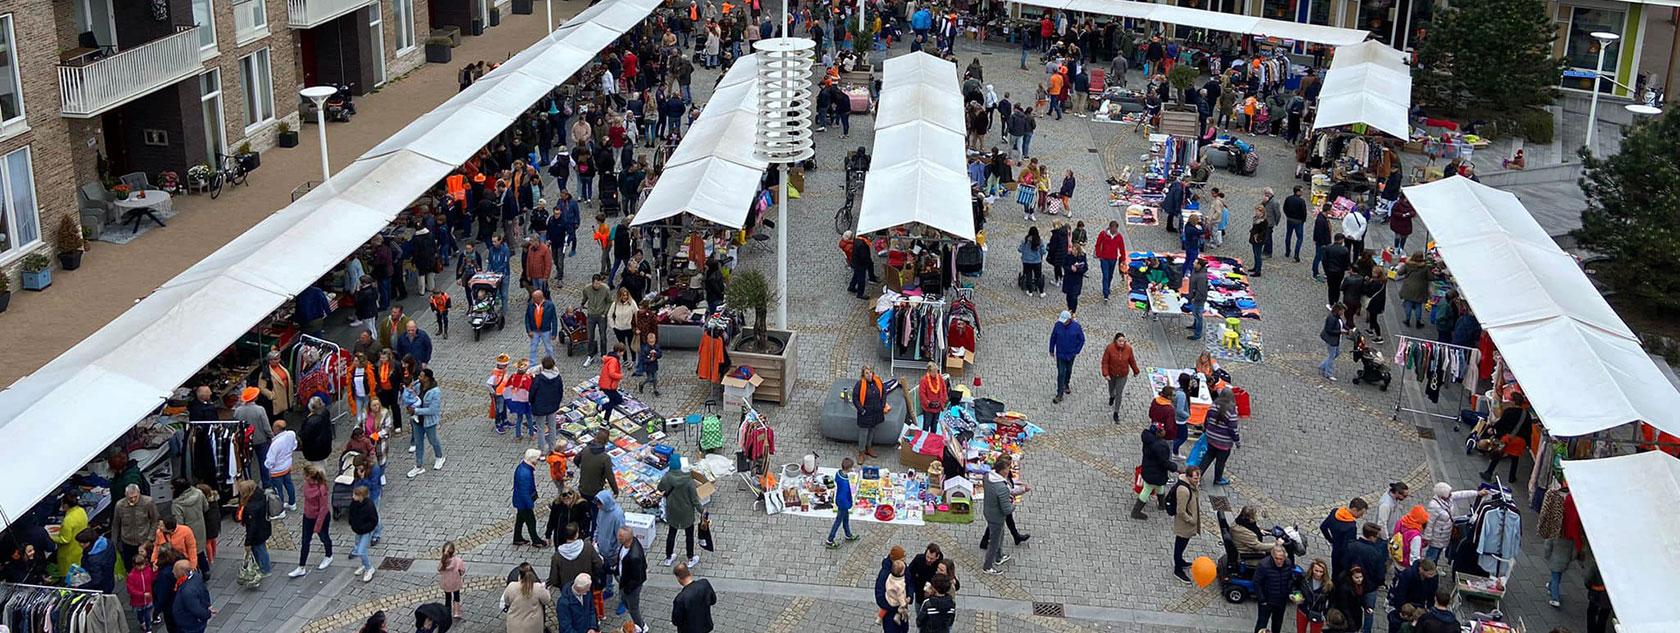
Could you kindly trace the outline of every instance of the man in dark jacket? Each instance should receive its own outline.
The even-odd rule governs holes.
[[[1359,565],[1366,575],[1365,586],[1370,587],[1382,587],[1386,582],[1386,567],[1389,561],[1385,545],[1381,540],[1381,527],[1374,523],[1364,523],[1361,528],[1362,532],[1359,538],[1345,545],[1343,560],[1345,566]],[[1367,592],[1367,606],[1373,606],[1376,591]],[[1336,571],[1339,577],[1340,571]]]
[[[538,495],[535,482],[535,466],[542,458],[542,452],[536,449],[527,449],[520,463],[516,465],[513,475],[511,503],[516,512],[513,540],[513,545],[524,545],[529,543],[538,547],[544,547],[548,544],[538,535],[534,514],[535,502]],[[529,542],[521,536],[521,526],[526,526],[531,538]]]
[[[848,259],[852,274],[847,291],[861,299],[867,299],[866,292],[870,272],[873,268],[873,247],[865,236],[860,235],[853,238],[853,242]]]
[[[177,633],[204,633],[209,619],[216,613],[201,574],[186,561],[177,561],[173,568],[177,586],[172,606],[172,612],[175,620]]]
[[[714,630],[710,609],[717,601],[716,594],[707,580],[694,578],[685,562],[677,562],[673,568],[673,573],[682,587],[674,599],[671,620],[678,633],[709,633]]]
[[[641,629],[645,629],[646,623],[641,614],[640,603],[640,592],[647,578],[647,561],[643,545],[636,539],[632,530],[628,527],[620,527],[617,532],[616,538],[620,546],[619,560],[616,565],[619,575],[621,604],[629,614],[633,623]]]
[[[85,529],[76,535],[76,539],[85,552],[81,562],[89,577],[89,581],[79,588],[94,590],[109,594],[114,592],[114,574],[116,558],[116,548],[105,537],[98,535],[95,530]]]
[[[618,495],[619,491],[614,474],[611,458],[606,452],[608,437],[606,431],[599,431],[586,449],[577,458],[579,492],[583,499],[593,499],[598,492],[610,487],[614,496]],[[589,524],[582,527],[583,536],[592,537],[594,532],[595,508],[593,503],[586,503],[589,509]]]
[[[299,447],[305,459],[319,466],[332,456],[334,435],[332,421],[324,402],[318,397],[311,397],[308,403],[308,413],[299,429]]]
[[[1258,564],[1253,581],[1258,609],[1258,616],[1255,626],[1256,630],[1282,631],[1283,617],[1290,603],[1289,598],[1294,582],[1294,565],[1289,561],[1286,549],[1280,544],[1274,544],[1269,556]],[[1398,627],[1390,630],[1399,631]]]
[[[885,393],[882,381],[875,373],[871,367],[865,366],[860,373],[860,378],[851,395],[853,405],[856,411],[856,424],[858,428],[858,461],[862,462],[868,457],[875,457],[872,448],[873,429],[885,422]]]
[[[1328,244],[1320,248],[1321,257],[1328,294],[1327,301],[1331,306],[1341,302],[1341,285],[1346,272],[1351,266],[1351,254],[1348,248],[1344,243],[1344,236],[1337,232]]]
[[[1057,368],[1056,385],[1056,392],[1052,403],[1059,404],[1065,394],[1070,393],[1070,386],[1072,367],[1085,342],[1082,325],[1076,320],[1072,312],[1064,310],[1059,315],[1050,335],[1048,350],[1055,360]]]
[[[1430,601],[1441,588],[1435,562],[1425,559],[1397,574],[1387,596],[1389,631],[1399,631],[1401,621],[1399,612],[1403,605],[1410,604],[1420,609],[1427,609]]]
[[[1368,503],[1362,498],[1354,497],[1347,506],[1332,510],[1320,524],[1321,535],[1330,546],[1332,555],[1332,567],[1338,574],[1344,569],[1347,562],[1344,553],[1346,545],[1356,538],[1359,520],[1368,508]]]
[[[1166,230],[1170,232],[1177,232],[1183,207],[1186,201],[1185,179],[1182,177],[1171,182],[1168,186],[1164,196],[1161,208],[1166,218]]]
[[[1433,607],[1426,610],[1416,623],[1413,630],[1417,633],[1455,633],[1463,629],[1451,608],[1453,592],[1450,588],[1437,591],[1434,595],[1434,602]],[[1397,630],[1391,623],[1391,630]]]
[[[397,358],[401,359],[413,356],[417,362],[423,365],[429,364],[433,351],[430,337],[411,320],[406,323],[406,331],[392,343]]]
[[[1286,226],[1286,233],[1284,251],[1285,256],[1291,257],[1296,263],[1300,262],[1300,252],[1304,239],[1304,224],[1307,219],[1308,211],[1307,203],[1301,194],[1303,190],[1301,186],[1295,186],[1291,195],[1284,200],[1282,210]],[[1292,237],[1294,246],[1292,251],[1290,246]],[[1317,227],[1315,223],[1315,243]],[[1326,220],[1326,231],[1329,225]]]
[[[1169,472],[1177,472],[1177,465],[1172,459],[1172,452],[1169,442],[1160,436],[1161,430],[1152,425],[1143,430],[1141,435],[1142,447],[1141,475],[1144,483],[1143,489],[1139,494],[1130,516],[1135,519],[1145,520],[1149,517],[1142,511],[1150,497],[1157,497],[1159,505],[1164,509],[1166,499],[1161,494],[1167,482]]]
[[[1200,340],[1204,333],[1204,311],[1208,298],[1210,281],[1206,269],[1207,265],[1206,260],[1198,258],[1195,262],[1193,271],[1189,280],[1189,290],[1187,301],[1192,319],[1190,327],[1191,333],[1187,338],[1191,340]],[[1257,275],[1259,262],[1257,259],[1255,273]]]

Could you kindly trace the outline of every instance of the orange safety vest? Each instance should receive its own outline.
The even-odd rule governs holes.
[[[459,202],[464,203],[466,196],[466,176],[460,173],[449,176],[446,180],[446,187],[450,197]]]
[[[864,406],[866,401],[865,392],[866,379],[860,378],[858,382],[854,397],[858,406]],[[884,400],[884,390],[882,386],[882,382],[878,376],[874,376],[872,382],[874,388],[879,392],[881,392]]]
[[[690,4],[689,19],[692,21],[698,21],[698,15],[697,4]]]

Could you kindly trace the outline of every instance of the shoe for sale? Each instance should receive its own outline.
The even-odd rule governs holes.
[[[370,582],[374,574],[375,570],[374,568],[370,567],[361,575],[361,579],[364,583],[366,582]]]
[[[435,460],[433,466],[433,470],[441,470],[445,462],[445,458],[440,457]]]
[[[321,560],[321,561],[318,565],[318,569],[323,570],[327,569],[333,561],[333,556],[327,556]]]
[[[413,478],[426,471],[422,468],[417,466],[408,471],[406,476],[409,478]]]
[[[307,570],[302,566],[299,566],[287,574],[289,578],[298,578],[303,576],[307,574]]]
[[[669,567],[673,565],[675,561],[674,554],[664,560],[662,564],[664,566]]]

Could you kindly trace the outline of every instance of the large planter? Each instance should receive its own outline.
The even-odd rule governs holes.
[[[83,254],[83,251],[76,250],[58,253],[58,257],[62,268],[67,271],[71,271],[76,270],[80,267]]]
[[[425,47],[425,60],[429,63],[450,63],[452,60],[452,48],[448,46],[439,44],[427,44]]]
[[[491,7],[488,20],[488,26],[492,27],[499,26],[501,15],[498,7]]]
[[[277,144],[283,148],[292,148],[297,147],[300,141],[299,132],[293,130],[289,130],[284,132],[280,132],[277,136]]]
[[[9,302],[12,294],[10,291],[0,292],[0,313],[4,313],[9,306]]]
[[[43,290],[50,286],[52,282],[51,277],[51,268],[33,272],[23,270],[20,274],[24,289],[38,291]]]
[[[756,401],[766,401],[784,405],[791,401],[793,387],[797,379],[797,332],[767,329],[765,335],[783,345],[782,354],[765,354],[741,350],[741,345],[751,338],[750,330],[743,332],[732,345],[731,357],[737,366],[746,365],[752,368],[764,380],[756,389],[752,398]]]
[[[533,0],[511,0],[511,13],[519,15],[529,15],[533,13]]]

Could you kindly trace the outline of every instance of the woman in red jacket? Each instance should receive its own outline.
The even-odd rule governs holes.
[[[1118,423],[1118,416],[1122,404],[1124,388],[1128,379],[1141,373],[1140,368],[1135,358],[1134,350],[1123,333],[1116,333],[1111,343],[1104,351],[1100,366],[1100,373],[1106,379],[1108,386],[1108,400],[1111,410],[1111,421]]]
[[[949,405],[949,389],[944,376],[935,362],[929,362],[925,373],[919,383],[919,389],[923,429],[929,432],[937,432],[937,421],[939,416]]]
[[[1148,413],[1151,424],[1160,429],[1162,439],[1169,441],[1175,440],[1177,427],[1175,404],[1176,389],[1170,385],[1162,388],[1157,397],[1152,400]]]
[[[610,423],[610,413],[621,405],[623,399],[619,389],[623,376],[621,364],[621,358],[626,352],[626,346],[621,343],[615,343],[611,353],[603,357],[598,380],[598,386],[607,397],[607,402],[602,409],[602,420]]]

